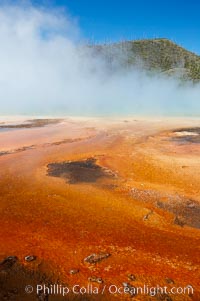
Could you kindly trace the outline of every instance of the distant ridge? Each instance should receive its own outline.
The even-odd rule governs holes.
[[[174,75],[182,79],[191,80],[195,82],[200,80],[200,57],[194,53],[189,51],[173,42],[165,38],[157,38],[153,39],[149,39],[128,41],[106,44],[96,45],[93,46],[96,50],[102,54],[110,61],[116,61],[122,58],[122,65],[129,67],[136,65],[141,65],[144,69],[155,72],[161,72],[169,76]]]

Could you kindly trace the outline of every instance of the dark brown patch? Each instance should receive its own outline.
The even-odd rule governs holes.
[[[47,125],[54,124],[58,123],[62,121],[62,119],[34,119],[32,120],[27,120],[26,122],[19,124],[8,124],[0,125],[0,129],[18,129],[28,128],[43,127]]]
[[[185,143],[200,143],[200,127],[195,127],[191,128],[183,128],[175,130],[173,130],[173,133],[180,132],[196,133],[199,135],[193,135],[195,136],[189,135],[187,135],[187,134],[183,136],[172,137],[172,140],[176,142]]]
[[[200,205],[198,201],[190,199],[178,194],[173,194],[161,192],[154,190],[144,190],[136,188],[131,188],[131,194],[133,198],[145,202],[150,202],[154,204],[158,208],[165,210],[174,214],[178,218],[174,220],[175,224],[178,224],[178,219],[183,226],[184,224],[192,227],[200,229]]]
[[[180,202],[175,203],[163,202],[157,202],[158,207],[168,211],[174,213],[175,215],[174,223],[180,226],[184,226],[184,224],[185,224],[192,227],[200,229],[200,206],[198,202],[191,200],[182,199],[182,201]]]
[[[24,146],[19,148],[6,151],[0,151],[0,156],[9,155],[21,152],[32,149],[35,149],[37,147],[46,147],[57,146],[63,144],[72,143],[82,141],[86,139],[89,139],[93,137],[91,136],[84,138],[69,139],[65,139],[63,140],[50,143],[46,143],[38,145],[36,145]]]
[[[103,253],[95,254],[95,253],[90,255],[84,259],[84,262],[86,262],[90,264],[95,264],[105,259],[106,259],[112,255],[108,253]]]
[[[51,176],[56,177],[60,177],[66,179],[71,184],[73,184],[81,182],[90,183],[95,182],[99,179],[103,177],[113,177],[114,175],[112,172],[96,164],[96,159],[92,158],[88,158],[88,159],[80,161],[71,161],[56,163],[52,163],[48,164],[48,175]]]

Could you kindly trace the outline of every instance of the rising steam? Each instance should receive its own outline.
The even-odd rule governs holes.
[[[177,80],[157,76],[149,77],[139,68],[125,70],[115,65],[113,71],[108,70],[107,63],[102,56],[94,54],[92,48],[84,46],[85,42],[81,35],[75,20],[62,12],[35,8],[30,6],[0,6],[0,114],[36,114],[95,115],[118,114],[198,114],[200,107],[199,95],[200,87],[191,85],[181,86]]]

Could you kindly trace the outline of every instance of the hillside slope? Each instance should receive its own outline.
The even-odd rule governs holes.
[[[200,56],[197,55],[179,46],[173,42],[167,39],[148,39],[146,40],[126,41],[117,43],[98,45],[95,46],[95,49],[100,53],[104,55],[110,63],[120,60],[123,65],[128,67],[136,65],[141,67],[147,70],[158,72],[163,72],[168,75],[176,75],[179,77],[186,79],[191,79],[194,81],[200,81]]]

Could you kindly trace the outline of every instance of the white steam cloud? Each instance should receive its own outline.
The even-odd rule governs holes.
[[[7,114],[64,114],[68,115],[75,114],[79,115],[126,114],[190,114],[199,114],[200,104],[199,98],[200,86],[180,86],[176,80],[168,79],[161,77],[149,77],[139,70],[124,71],[117,67],[115,72],[109,72],[103,59],[94,55],[93,51],[83,46],[84,42],[76,43],[81,40],[80,32],[75,20],[67,16],[62,12],[36,8],[32,6],[0,6],[0,115]]]

